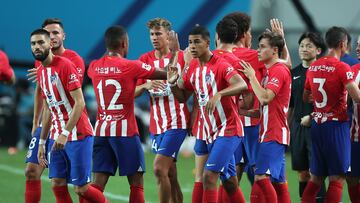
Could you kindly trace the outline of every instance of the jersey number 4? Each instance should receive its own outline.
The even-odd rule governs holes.
[[[103,91],[103,84],[101,79],[97,86],[97,87],[99,94],[100,105],[103,110],[119,110],[123,109],[123,105],[121,104],[115,104],[121,93],[121,84],[116,80],[111,79],[107,79],[106,81],[105,79],[105,87],[111,85],[115,86],[116,89],[114,94],[112,98],[108,107],[106,109],[105,105]]]
[[[324,85],[326,81],[326,79],[322,78],[313,78],[313,83],[318,83],[319,85],[318,90],[321,94],[323,99],[322,98],[322,102],[317,102],[315,99],[315,104],[317,108],[322,108],[326,106],[327,104],[327,94],[325,90],[324,89]]]

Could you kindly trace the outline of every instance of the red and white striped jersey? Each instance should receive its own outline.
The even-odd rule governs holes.
[[[72,91],[82,87],[79,78],[76,68],[72,62],[64,57],[54,56],[53,60],[49,66],[45,67],[40,64],[37,71],[37,76],[40,88],[41,88],[42,96],[46,101],[51,112],[52,122],[50,133],[50,138],[55,140],[62,132],[66,124],[73,109],[74,101],[69,93]],[[86,136],[93,136],[93,130],[85,109],[84,108],[80,118],[68,137],[68,141],[74,141],[83,139]]]
[[[66,49],[61,56],[66,58],[70,60],[75,66],[79,76],[80,81],[81,85],[83,82],[85,70],[85,64],[83,60],[80,55],[78,55],[75,51],[68,49]],[[39,61],[35,61],[35,67],[39,67],[41,64],[41,62]]]
[[[243,48],[237,47],[238,48],[233,48],[233,54],[241,60],[243,60],[249,63],[254,68],[256,75],[257,80],[261,83],[266,73],[266,69],[264,63],[259,61],[257,51],[252,49],[247,48]],[[260,122],[260,118],[255,118],[239,115],[242,120],[244,126],[254,126],[259,124]],[[256,96],[254,98],[254,104],[252,109],[260,109],[260,103]]]
[[[266,105],[262,106],[262,113],[260,131],[260,142],[264,142],[275,141],[281,144],[289,145],[290,139],[290,134],[288,125],[287,121],[287,117],[289,106],[291,90],[291,75],[290,71],[284,64],[280,63],[276,63],[268,69],[267,74],[264,81],[264,88],[272,90],[275,94],[275,98]]]
[[[214,54],[211,59],[204,66],[200,66],[198,59],[192,59],[188,69],[184,71],[183,79],[185,88],[195,92],[199,106],[198,119],[203,119],[203,129],[201,129],[201,124],[198,131],[203,130],[203,137],[198,137],[198,139],[206,140],[209,143],[213,142],[218,136],[243,136],[243,131],[240,119],[236,109],[236,105],[234,99],[231,97],[222,97],[220,101],[217,104],[213,113],[209,114],[205,114],[205,107],[210,98],[211,98],[219,91],[228,87],[230,78],[237,74],[237,71],[224,59]]]
[[[99,59],[92,61],[88,70],[88,75],[92,80],[98,106],[97,120],[95,126],[95,136],[128,137],[134,136],[139,134],[134,112],[134,96],[137,80],[144,78],[149,78],[154,73],[155,68],[140,61],[128,60],[124,58],[115,56],[107,56],[107,55]]]
[[[150,98],[150,132],[153,134],[160,134],[170,129],[187,129],[188,125],[189,117],[189,112],[186,103],[181,103],[176,99],[172,93],[169,85],[166,80],[162,81],[166,84],[166,88],[162,90],[155,89],[149,90]],[[155,55],[155,50],[149,52],[142,55],[139,60],[156,68],[163,69],[169,62],[172,55],[170,53],[162,59],[157,59]],[[179,73],[180,74],[184,67],[183,51],[180,51],[178,55],[178,63],[177,65]],[[138,81],[137,85],[141,85],[152,80],[147,80],[143,79]]]
[[[353,109],[352,122],[350,130],[351,140],[354,142],[359,142],[359,134],[360,136],[359,126],[360,114],[359,112],[360,108],[360,104],[357,103],[353,101]],[[354,73],[354,76],[356,84],[360,87],[360,64],[357,64],[351,67],[351,68]]]

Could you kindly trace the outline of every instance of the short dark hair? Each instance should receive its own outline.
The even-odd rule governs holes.
[[[125,38],[127,35],[126,29],[123,27],[118,25],[116,26],[112,26],[107,29],[105,33],[105,40],[106,48],[110,50],[117,50],[121,47],[121,43]]]
[[[49,19],[45,19],[42,25],[42,28],[45,28],[47,25],[52,24],[58,24],[64,31],[64,27],[62,22],[61,19],[57,18],[47,18]]]
[[[200,36],[204,39],[210,40],[210,34],[207,28],[203,26],[197,25],[196,25],[190,30],[189,35],[202,35]]]
[[[316,47],[321,49],[321,52],[324,52],[326,50],[326,46],[324,41],[320,34],[321,33],[313,32],[304,32],[300,37],[298,41],[298,44],[300,44],[303,39],[308,38]]]
[[[41,29],[37,29],[33,31],[30,35],[31,38],[33,35],[44,35],[49,38],[50,38],[50,34],[47,30],[40,28]]]
[[[268,39],[270,47],[277,47],[278,49],[278,56],[280,57],[285,44],[285,42],[284,38],[280,35],[274,32],[265,31],[267,32],[263,32],[259,37],[258,41],[260,42],[262,38],[263,39]]]
[[[238,26],[236,27],[238,28],[237,35],[238,35],[236,41],[239,41],[243,36],[244,38],[245,33],[250,29],[251,19],[247,14],[240,12],[233,12],[231,13],[226,15],[224,18],[230,18],[236,22]]]
[[[158,28],[163,27],[167,30],[170,31],[171,29],[171,24],[167,19],[163,18],[156,18],[152,19],[147,22],[147,27],[150,29],[154,29],[152,28],[160,29]]]
[[[238,27],[236,22],[230,18],[223,18],[221,21],[220,20],[216,26],[216,31],[221,42],[226,43],[232,43],[236,41],[237,37],[237,33]]]
[[[325,35],[325,37],[326,45],[330,48],[338,48],[341,42],[346,40],[347,38],[347,32],[345,28],[341,27],[334,26],[330,28],[329,28]]]

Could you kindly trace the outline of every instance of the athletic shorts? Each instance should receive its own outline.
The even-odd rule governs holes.
[[[310,166],[311,154],[311,128],[309,127],[301,126],[299,122],[294,121],[292,124],[290,132],[291,132],[291,137],[290,135],[291,141],[291,145],[290,149],[291,151],[292,169],[298,171],[300,171],[309,170]]]
[[[38,127],[35,131],[33,136],[28,147],[28,149],[26,157],[25,163],[30,163],[39,164],[37,155],[38,153],[38,151],[40,136],[42,128],[40,127]],[[48,152],[49,138],[47,138],[47,140],[45,144],[45,153],[47,154]]]
[[[176,159],[180,148],[188,132],[186,129],[172,129],[160,134],[151,134],[152,146],[152,150],[154,154],[159,154]]]
[[[68,141],[65,146],[64,150],[51,150],[52,147],[56,140],[50,140],[49,143],[48,161],[49,163],[49,178],[62,178],[67,179],[67,182],[77,186],[83,186],[91,181],[91,163],[93,140],[93,136],[86,136],[84,139],[75,141]]]
[[[259,142],[259,125],[255,125],[257,126],[250,126],[244,127],[244,147],[245,155],[247,156],[243,156],[244,162],[241,162],[237,161],[239,158],[238,159],[236,154],[235,156],[236,164],[241,163],[247,163],[248,166],[254,166],[256,162],[257,152],[258,154]],[[239,150],[238,148],[237,152]],[[240,153],[235,153],[238,154]]]
[[[209,154],[208,159],[205,165],[205,169],[211,171],[220,173],[220,178],[223,182],[227,180],[231,177],[236,176],[236,168],[234,155],[235,151],[238,147],[243,142],[243,138],[238,136],[225,136],[223,137],[219,137],[212,143],[208,144],[208,148]]]
[[[259,148],[257,157],[256,162],[255,171],[255,175],[268,175],[271,177],[271,181],[274,182],[282,183],[286,182],[285,165],[285,155],[286,145],[280,144],[275,141],[271,141],[269,142],[263,142],[259,144]]]
[[[145,165],[144,154],[139,136],[138,135],[130,137],[94,137],[93,158],[93,167],[92,171],[95,173],[107,173],[114,176],[118,167],[119,170],[119,176],[126,176],[135,174],[137,172],[145,172]]]
[[[310,172],[316,176],[324,176],[341,175],[349,172],[350,164],[351,145],[349,127],[349,122],[330,121],[320,124],[318,124],[313,120],[311,129],[312,151],[312,158],[310,164]]]
[[[196,139],[196,141],[194,147],[195,154],[199,156],[204,155],[210,154],[209,153],[206,141],[204,140]]]
[[[360,157],[359,159],[360,151],[360,142],[351,142],[351,173],[348,175],[356,177],[360,177]]]

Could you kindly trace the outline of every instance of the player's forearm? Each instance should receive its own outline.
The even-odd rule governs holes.
[[[248,88],[245,82],[243,83],[238,82],[238,83],[231,84],[226,88],[218,92],[221,96],[221,97],[228,96],[232,96],[239,95],[240,93]]]
[[[71,113],[69,117],[69,119],[67,123],[66,124],[65,129],[70,132],[72,131],[72,130],[75,126],[80,118],[83,111],[85,107],[85,103],[83,99],[77,99],[79,100],[75,100],[75,101],[72,112]]]
[[[45,103],[43,109],[42,122],[42,128],[40,136],[40,139],[45,140],[47,139],[50,129],[51,125],[51,114],[49,109]]]
[[[147,90],[146,87],[147,84],[146,83],[141,85],[136,86],[135,91],[134,98],[135,96],[135,98],[140,96],[140,94],[141,96],[143,92]]]
[[[167,72],[159,69],[156,69],[154,72],[148,79],[157,80],[166,80],[167,78]]]
[[[186,102],[188,98],[187,98],[183,89],[181,89],[176,85],[174,86],[172,86],[171,89],[172,93],[175,97],[180,103],[184,103]]]
[[[34,99],[33,120],[33,127],[37,127],[41,118],[41,114],[43,109],[43,99],[41,97],[41,90],[37,83],[35,90]]]
[[[281,58],[281,62],[286,65],[290,70],[292,66],[292,64],[291,59],[288,48],[286,44],[286,42],[283,48],[282,53],[282,54],[280,58]]]
[[[262,87],[254,75],[253,77],[249,78],[251,86],[252,86],[253,91],[260,102],[262,104],[267,104],[269,101],[270,100],[268,95],[266,89]]]

